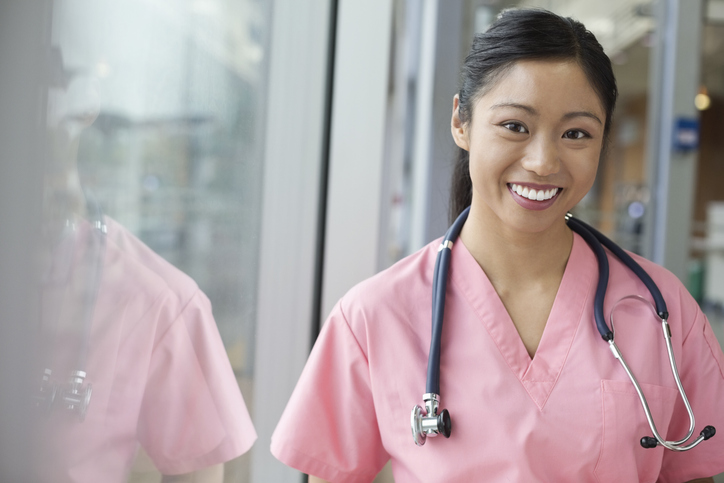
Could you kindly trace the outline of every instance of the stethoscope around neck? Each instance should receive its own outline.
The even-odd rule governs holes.
[[[103,264],[106,245],[107,227],[100,204],[90,195],[86,194],[88,207],[92,217],[90,221],[92,226],[89,239],[92,243],[93,250],[89,250],[89,257],[91,261],[91,271],[83,297],[84,308],[81,346],[75,367],[66,381],[56,381],[53,377],[53,371],[49,366],[44,369],[39,390],[33,397],[35,407],[48,414],[55,408],[59,407],[76,414],[81,422],[85,419],[92,395],[92,384],[85,381],[87,377],[86,369],[93,318],[103,271]],[[68,220],[66,224],[66,230],[76,232],[75,224]]]
[[[712,426],[706,426],[691,444],[684,444],[692,437],[695,427],[694,415],[680,379],[673,352],[666,304],[658,288],[651,278],[631,256],[597,230],[567,213],[566,220],[568,227],[580,235],[592,249],[597,259],[599,271],[599,277],[594,302],[594,317],[597,328],[602,338],[609,343],[609,347],[614,356],[621,364],[636,390],[653,435],[642,437],[640,443],[643,448],[654,448],[660,445],[672,451],[687,451],[713,436],[717,430]],[[604,246],[625,264],[646,286],[654,301],[656,315],[660,319],[671,368],[678,390],[687,410],[690,423],[686,437],[676,441],[666,441],[658,431],[643,391],[614,341],[613,321],[610,329],[606,323],[603,308],[609,275],[609,265]],[[452,247],[469,215],[469,206],[461,213],[448,230],[439,247],[434,269],[432,289],[432,335],[428,361],[426,390],[423,396],[424,408],[417,405],[413,408],[411,416],[411,427],[414,440],[418,446],[424,445],[427,437],[441,434],[448,439],[453,429],[448,409],[440,409],[440,361],[441,341],[447,280]],[[643,299],[638,296],[628,296]]]

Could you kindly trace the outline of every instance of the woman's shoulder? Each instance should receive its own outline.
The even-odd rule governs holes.
[[[690,293],[682,281],[672,272],[666,268],[635,253],[628,252],[633,259],[651,278],[659,290],[667,306],[670,322],[681,321],[685,325],[681,329],[686,333],[691,328],[691,324],[698,318],[701,311],[699,305]],[[621,271],[625,271],[631,279],[636,277],[631,270],[624,266],[622,262],[617,261]],[[645,290],[642,282],[636,281],[641,285],[641,289]]]
[[[376,314],[382,313],[410,311],[414,307],[426,300],[430,302],[434,265],[440,240],[435,240],[413,253],[405,257],[386,269],[352,287],[339,301],[338,306],[347,319],[359,316],[369,318]]]
[[[668,269],[640,255],[626,251],[633,259],[651,278],[655,282],[662,294],[667,293],[678,298],[682,296],[696,303],[690,295],[683,282],[672,272]]]
[[[180,305],[184,305],[199,291],[198,284],[188,275],[156,253],[128,229],[107,215],[104,218],[107,224],[106,247],[106,265],[104,269],[104,277],[106,281],[113,281],[117,283],[124,283],[138,294],[147,296],[151,295],[156,296],[162,292],[166,292],[179,299]]]

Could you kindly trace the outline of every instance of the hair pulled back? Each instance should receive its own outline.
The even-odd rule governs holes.
[[[592,33],[581,22],[541,9],[512,9],[503,11],[486,32],[476,35],[462,68],[459,96],[459,118],[464,123],[470,123],[474,102],[491,89],[499,78],[519,60],[572,60],[580,66],[600,100],[606,115],[603,144],[601,156],[605,153],[613,113],[617,96],[616,82],[609,59]],[[459,147],[458,157],[453,172],[450,205],[451,222],[472,202],[472,183],[469,171],[469,153]]]

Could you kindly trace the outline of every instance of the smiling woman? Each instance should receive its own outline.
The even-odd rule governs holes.
[[[592,187],[600,159],[605,153],[617,92],[610,61],[593,35],[581,23],[541,10],[505,11],[486,33],[477,36],[463,68],[462,87],[454,98],[450,131],[460,151],[453,190],[452,215],[457,219],[449,233],[461,228],[459,241],[454,234],[434,242],[352,289],[337,303],[323,329],[272,440],[272,453],[285,463],[313,476],[310,481],[368,482],[389,459],[396,481],[601,481],[682,482],[724,471],[724,438],[713,439],[686,453],[642,447],[641,438],[650,432],[636,392],[594,327],[594,302],[600,262],[583,239],[568,228],[564,217]],[[696,303],[671,273],[641,258],[635,258],[661,289],[668,306],[673,346],[682,367],[683,383],[700,424],[723,425],[724,417],[714,402],[724,397],[724,357]],[[669,438],[681,438],[689,425],[656,326],[657,319],[643,306],[626,302],[616,311],[617,340],[641,382],[659,431]],[[636,276],[616,257],[610,257],[606,312],[629,294],[651,298]],[[444,299],[444,318],[439,345],[430,342],[431,295]],[[429,354],[431,362],[439,357],[439,378],[429,369],[424,409],[411,407],[418,402]],[[469,206],[467,219],[457,216]]]

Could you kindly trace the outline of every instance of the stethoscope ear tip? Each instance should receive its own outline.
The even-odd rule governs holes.
[[[686,447],[679,446],[682,442],[677,443],[672,446],[671,442],[661,442],[662,445],[669,449],[675,449],[679,451],[686,451],[698,445],[701,441],[708,440],[716,434],[716,429],[714,426],[708,425],[700,433],[699,438],[692,444]],[[640,443],[643,448],[656,448],[659,443],[655,437],[647,436],[641,438]]]
[[[658,442],[656,438],[650,436],[646,436],[641,438],[640,443],[643,448],[651,449],[652,448],[656,448],[658,444]]]

